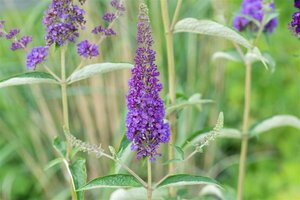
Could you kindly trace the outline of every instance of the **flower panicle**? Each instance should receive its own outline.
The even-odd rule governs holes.
[[[223,127],[224,123],[224,116],[222,111],[221,113],[220,113],[215,126],[212,131],[211,131],[205,136],[204,137],[200,143],[194,145],[197,152],[202,152],[204,147],[209,145],[210,142],[216,139],[216,138],[220,133]]]
[[[149,16],[148,15],[148,10],[145,4],[141,4],[139,14],[137,28],[137,34],[136,38],[137,46],[136,54],[134,60],[134,68],[131,70],[132,76],[129,81],[129,90],[126,99],[128,110],[126,118],[126,126],[127,130],[126,135],[129,140],[132,141],[131,149],[137,152],[136,158],[139,159],[143,157],[149,157],[153,162],[157,156],[161,155],[158,151],[160,144],[169,142],[170,136],[169,124],[164,121],[165,114],[165,110],[163,102],[158,93],[162,90],[162,85],[158,80],[159,72],[155,63],[156,52],[152,49],[153,42]]]
[[[71,145],[72,147],[76,148],[80,151],[84,152],[91,153],[95,154],[97,158],[100,158],[102,155],[103,157],[104,149],[102,149],[101,145],[98,146],[94,144],[90,144],[86,142],[84,142],[77,138],[67,131],[65,131],[66,136],[68,141]]]
[[[110,25],[111,24],[121,16],[126,10],[122,0],[111,0],[110,3],[110,4],[115,10],[115,12],[106,12],[102,17],[103,20],[109,24],[108,26],[99,25],[93,28],[93,29],[91,32],[94,34],[101,34],[106,37],[116,35],[116,32],[112,29]]]

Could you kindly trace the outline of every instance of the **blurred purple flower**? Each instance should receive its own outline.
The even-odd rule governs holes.
[[[12,43],[11,46],[11,50],[15,51],[15,50],[19,49],[23,49],[27,47],[28,43],[32,42],[32,37],[30,36],[24,36],[19,40],[17,41]]]
[[[242,31],[246,29],[247,28],[249,28],[249,30],[254,32],[258,31],[258,26],[249,19],[250,18],[252,18],[260,23],[262,23],[263,18],[267,11],[265,10],[263,0],[244,0],[241,5],[241,9],[240,14],[234,17],[233,21],[233,25],[238,31]],[[273,31],[277,25],[277,18],[272,18],[264,27],[264,32],[273,32]],[[275,10],[275,5],[274,3],[270,3],[266,5],[270,11],[267,12],[274,12]],[[246,16],[250,17],[249,18],[245,17]]]
[[[84,40],[80,42],[77,46],[77,51],[79,55],[84,57],[87,58],[95,57],[99,55],[99,53],[97,45],[89,43],[89,41],[88,40]]]
[[[300,11],[298,11],[294,13],[292,17],[292,20],[289,25],[290,25],[291,30],[299,37],[300,35]]]
[[[102,18],[104,20],[108,22],[112,22],[116,17],[114,13],[112,13],[108,12],[104,14]]]
[[[117,10],[121,12],[125,12],[125,6],[119,1],[121,0],[111,0],[111,6]]]
[[[47,50],[49,48],[40,46],[41,47],[34,47],[31,51],[27,56],[27,69],[35,69],[37,64],[41,63],[41,62],[45,61],[48,54]]]
[[[300,9],[300,0],[294,0],[294,5],[295,7]]]
[[[147,8],[145,4],[141,4],[137,28],[137,47],[134,68],[131,70],[132,76],[129,81],[129,90],[126,98],[127,102],[128,112],[126,117],[127,137],[132,142],[131,149],[137,151],[137,159],[144,157],[150,157],[151,160],[155,160],[156,155],[161,155],[157,152],[160,143],[165,143],[169,142],[170,136],[169,124],[164,122],[165,111],[163,102],[158,93],[162,90],[162,85],[159,81],[158,76],[160,74],[155,63],[156,52],[152,49],[153,43],[149,17]]]
[[[115,31],[111,28],[104,28],[104,27],[100,25],[96,27],[92,30],[93,35],[94,34],[97,34],[102,33],[106,36],[116,35]]]
[[[14,28],[10,30],[6,35],[6,39],[11,39],[16,36],[20,33],[20,29]]]

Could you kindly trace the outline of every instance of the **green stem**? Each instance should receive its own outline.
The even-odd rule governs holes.
[[[174,104],[176,100],[175,75],[174,57],[173,46],[173,36],[171,31],[170,30],[170,22],[168,12],[168,5],[167,0],[161,0],[162,17],[163,19],[164,27],[166,34],[165,34],[167,49],[168,70],[169,91],[169,96],[171,105],[172,104]],[[170,143],[174,144],[176,136],[176,126],[175,128],[176,114],[174,113],[170,115],[171,135]],[[169,159],[172,159],[174,157],[174,153],[172,148],[170,144],[169,148],[168,155],[169,155]],[[174,164],[170,164],[169,167],[169,173],[172,173],[174,170]]]
[[[237,200],[241,200],[243,199],[244,189],[244,182],[246,170],[246,162],[247,158],[248,142],[249,136],[248,134],[250,113],[251,95],[251,65],[252,65],[251,61],[247,60],[246,59],[238,45],[236,45],[236,47],[239,53],[242,57],[244,61],[246,67],[245,88],[245,97],[243,118],[242,137],[241,149],[239,165],[239,170],[237,194]],[[262,35],[265,24],[265,17],[263,17],[262,22],[260,25],[257,36],[256,37],[252,44],[254,46],[256,45]]]
[[[246,68],[245,89],[245,100],[244,105],[245,103],[244,110],[243,118],[242,137],[242,141],[241,148],[240,161],[238,181],[238,193],[237,198],[238,200],[242,200],[243,198],[244,183],[245,173],[245,169],[247,156],[248,140],[248,130],[249,126],[250,110],[251,90],[251,62],[247,61],[245,61]]]
[[[61,92],[62,98],[63,116],[63,128],[69,131],[70,131],[69,124],[68,106],[67,91],[66,75],[65,62],[65,53],[66,49],[62,47],[61,52]],[[70,178],[69,182],[71,191],[72,199],[72,200],[76,200],[78,199],[77,196],[74,186],[72,175],[69,173]],[[68,141],[69,140],[66,140],[67,146],[67,159],[69,158],[71,151],[71,146]],[[67,163],[66,167],[68,171],[69,170],[68,163]]]
[[[148,170],[148,178],[147,193],[147,200],[151,200],[152,198],[152,177],[151,162],[149,158],[147,161],[148,168],[147,166]]]

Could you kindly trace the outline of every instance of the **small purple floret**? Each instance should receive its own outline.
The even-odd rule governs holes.
[[[133,69],[131,70],[132,76],[129,81],[129,90],[126,98],[127,102],[128,112],[126,118],[127,135],[128,140],[132,141],[131,149],[137,151],[137,159],[144,157],[149,157],[152,161],[161,154],[157,152],[160,144],[169,142],[170,136],[169,124],[164,122],[165,111],[163,102],[158,93],[162,90],[162,85],[159,81],[158,76],[160,74],[155,63],[156,52],[153,49],[153,40],[151,34],[150,20],[149,20],[147,8],[143,3],[140,8],[140,12],[138,20],[137,31],[137,46],[136,55],[134,61],[135,64]]]
[[[20,29],[14,28],[10,30],[6,35],[6,39],[11,39],[17,35],[20,31]]]
[[[24,36],[19,40],[17,41],[12,43],[11,46],[11,51],[12,49],[14,51],[18,49],[22,49],[26,48],[29,43],[32,42],[32,37],[30,36]]]
[[[108,22],[112,22],[116,17],[114,13],[112,13],[108,12],[104,14],[102,18],[104,20]]]
[[[289,25],[290,25],[290,27],[296,35],[297,36],[299,37],[300,35],[300,11],[298,11],[294,13],[292,17],[292,20]]]
[[[48,54],[47,50],[49,48],[40,46],[41,47],[34,47],[31,51],[27,56],[27,69],[35,69],[37,64],[41,63],[41,62],[45,61]]]
[[[294,0],[294,5],[295,7],[300,9],[300,0]]]
[[[125,12],[125,6],[119,1],[121,0],[111,0],[111,6],[117,10],[121,12]]]
[[[115,31],[111,28],[104,28],[104,27],[100,25],[96,27],[92,30],[93,35],[94,34],[98,34],[101,33],[105,35],[105,36],[109,36],[116,35]]]
[[[80,42],[77,46],[77,51],[80,56],[82,56],[86,58],[90,58],[95,57],[99,55],[99,53],[97,45],[91,43],[90,44],[88,40],[84,40]]]
[[[243,15],[249,16],[249,17],[254,19],[261,23],[263,19],[266,12],[264,9],[264,5],[263,0],[244,0],[241,5],[241,10],[239,15],[235,16],[233,21],[233,25],[238,31],[242,31],[246,29],[247,28],[249,28],[249,30],[254,32],[258,31],[258,26],[252,22],[252,21],[247,18],[246,19]],[[277,25],[277,18],[274,18],[268,22],[264,27],[264,32],[273,32]],[[272,13],[275,11],[275,5],[274,3],[270,3],[266,6],[268,6]]]

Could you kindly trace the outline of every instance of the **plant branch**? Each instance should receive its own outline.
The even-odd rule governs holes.
[[[168,9],[168,4],[167,0],[161,0],[161,6],[163,22],[164,26],[165,34],[167,49],[168,71],[169,91],[170,104],[175,104],[176,98],[176,88],[175,73],[174,56],[173,39],[173,35],[171,31],[170,30],[170,23]],[[176,127],[175,122],[176,124],[176,115],[174,112],[169,118],[170,124],[171,136],[170,143],[173,144],[175,143],[176,133]],[[173,149],[169,147],[168,152],[168,156],[170,160],[174,157],[174,153]],[[169,168],[169,173],[173,173],[174,169],[174,165],[170,163]]]
[[[148,180],[147,195],[147,200],[151,200],[152,198],[152,176],[151,163],[150,158],[148,158],[147,163],[148,167],[147,165],[148,173]]]
[[[182,4],[182,0],[178,0],[177,3],[174,15],[172,21],[170,29],[170,31],[174,32],[173,31],[178,18],[180,9]]]

